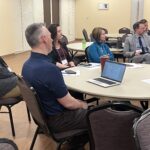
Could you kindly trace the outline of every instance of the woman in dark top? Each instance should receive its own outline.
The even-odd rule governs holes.
[[[51,37],[53,40],[53,51],[48,55],[53,63],[57,64],[55,65],[57,66],[61,69],[64,69],[69,67],[73,67],[75,66],[74,62],[73,62],[71,57],[70,57],[68,49],[66,45],[67,44],[65,44],[61,42],[62,34],[61,27],[57,24],[51,24],[48,29],[51,33]]]
[[[69,67],[74,67],[75,65],[72,59],[69,54],[68,48],[67,48],[66,44],[61,42],[62,34],[62,32],[60,26],[57,24],[51,24],[48,29],[51,33],[51,37],[53,40],[53,46],[52,50],[53,49],[51,53],[49,53],[48,57],[50,58],[51,62],[56,64],[56,66],[58,66],[61,70],[64,69],[68,68]],[[70,90],[69,91],[73,97],[74,96],[77,99],[83,99],[83,94],[81,93]]]

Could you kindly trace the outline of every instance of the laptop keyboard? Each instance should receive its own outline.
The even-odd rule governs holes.
[[[103,83],[105,83],[109,85],[115,84],[117,82],[109,81],[101,78],[97,78],[93,80],[99,81]]]

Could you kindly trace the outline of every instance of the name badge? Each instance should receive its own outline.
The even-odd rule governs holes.
[[[68,64],[68,63],[67,59],[65,59],[61,61],[63,65],[64,63],[64,65]]]

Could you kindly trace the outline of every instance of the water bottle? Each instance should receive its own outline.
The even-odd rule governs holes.
[[[86,40],[84,38],[82,41],[82,49],[85,49],[86,47]]]

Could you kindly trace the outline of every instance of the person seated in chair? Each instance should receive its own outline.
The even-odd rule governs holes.
[[[150,35],[149,37],[146,33],[145,35],[145,25],[141,22],[137,22],[133,25],[134,33],[134,34],[130,36],[125,39],[124,49],[124,53],[123,51],[125,57],[129,58],[129,62],[138,63],[145,63],[150,64]]]
[[[61,27],[57,24],[51,24],[48,28],[48,29],[51,33],[51,37],[53,40],[53,45],[52,49],[53,49],[51,53],[50,52],[49,56],[51,60],[54,64],[61,69],[65,69],[69,67],[74,67],[75,65],[70,55],[69,54],[68,48],[67,47],[65,43],[63,42],[61,42],[62,34]]]
[[[95,40],[93,44],[89,46],[88,51],[87,49],[87,53],[89,61],[90,62],[100,63],[100,57],[106,55],[104,56],[108,57],[109,60],[114,60],[114,57],[108,46],[105,42],[106,38],[105,34],[105,30],[103,28],[97,27],[95,28],[94,28],[92,32],[92,36],[94,39]]]
[[[6,64],[2,58],[0,56],[0,98],[4,99],[9,98],[15,98],[20,96],[20,90],[18,86],[17,87],[17,82],[18,78],[17,77],[14,73],[10,72]]]
[[[49,126],[52,130],[54,132],[63,132],[76,129],[87,129],[86,115],[87,113],[87,103],[86,103],[71,96],[64,82],[64,80],[60,70],[55,64],[51,63],[50,58],[49,60],[48,54],[51,53],[52,49],[52,43],[51,34],[48,30],[43,23],[35,23],[28,26],[25,32],[26,38],[29,45],[31,46],[32,50],[30,58],[24,63],[22,70],[22,74],[26,82],[32,86],[33,86],[39,97],[42,109],[46,117],[49,124]]]
[[[73,61],[73,60],[69,54],[68,47],[67,49],[66,42],[64,42],[62,33],[61,28],[58,24],[51,24],[48,29],[51,34],[51,37],[53,41],[52,42],[52,52],[49,53],[48,56],[50,59],[52,63],[53,63],[61,70],[65,69],[69,67],[74,67],[75,65]],[[76,98],[79,99],[83,99],[83,94],[78,92],[72,91],[74,90],[69,90],[70,94]]]

